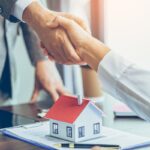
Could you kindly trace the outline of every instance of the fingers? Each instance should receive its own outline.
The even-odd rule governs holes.
[[[41,82],[41,85],[44,90],[49,94],[54,102],[58,100],[59,96],[58,91],[57,93],[56,85],[53,85],[51,82],[51,80],[45,79],[44,78]]]
[[[58,61],[60,61],[60,63],[66,64],[71,63],[71,62],[69,58],[70,57],[66,57],[65,50],[63,46],[64,44],[64,39],[68,38],[67,37],[64,30],[62,29],[58,29],[56,33],[56,36],[59,42],[60,47],[58,47],[60,48],[56,50],[58,54],[60,57]]]
[[[69,19],[73,20],[79,25],[86,31],[90,33],[91,33],[90,29],[85,22],[86,21],[84,21],[79,17],[71,14],[65,13],[61,13],[59,14],[63,17],[65,17]],[[58,21],[57,24],[58,26]],[[56,18],[55,17],[55,19],[56,19]]]
[[[74,34],[74,29],[76,29],[80,28],[78,24],[77,24],[73,21],[69,19],[62,17],[58,17],[54,20],[54,24],[58,24],[64,28],[65,30],[66,28],[67,33],[62,29],[57,32],[58,34],[57,33],[58,40],[56,41],[60,41],[61,45],[62,48],[59,47],[58,50],[56,50],[54,54],[51,54],[54,58],[56,62],[64,64],[80,64],[82,62],[79,56],[78,56],[74,47],[70,41],[68,36],[67,35],[68,32],[73,32]],[[51,23],[47,26],[51,27],[52,25],[52,23]],[[58,23],[55,23],[56,22]]]
[[[56,61],[57,63],[61,64],[61,63],[65,63],[66,62],[66,58],[64,57],[63,51],[61,50],[61,48],[58,48],[57,50],[55,50],[55,53],[52,54],[51,53],[48,53],[50,60],[53,60]],[[60,51],[61,50],[61,51]]]
[[[30,103],[35,103],[37,100],[39,93],[40,90],[38,84],[36,82],[35,85],[31,99]]]
[[[59,96],[58,92],[57,91],[55,85],[51,85],[51,82],[47,80],[43,80],[43,82],[41,82],[41,85],[43,89],[44,90],[49,94],[54,102],[58,100]]]
[[[47,23],[47,26],[50,28],[55,28],[61,26],[67,30],[71,27],[72,27],[72,25],[74,21],[66,18],[64,17],[58,16],[53,22],[49,23]]]
[[[57,29],[56,33],[56,37],[58,38],[56,38],[59,43],[57,46],[57,49],[55,50],[55,54],[50,54],[54,59],[57,63],[66,64],[70,65],[71,64],[76,64],[81,62],[80,58],[76,53],[76,52],[69,39],[66,33],[63,29]]]
[[[52,98],[52,99],[55,103],[58,99],[59,97],[59,95],[56,89],[52,87],[48,89],[47,90],[49,94]]]
[[[56,16],[55,19],[52,20],[54,21],[49,24],[51,27],[51,28],[55,28],[59,26],[59,24],[57,20],[56,22],[57,18],[57,17],[61,16],[65,18],[69,18],[67,19],[71,20],[75,22],[86,31],[90,33],[91,33],[89,26],[87,25],[83,19],[73,14],[62,12],[55,12]]]
[[[54,19],[50,22],[47,23],[48,26],[52,28],[55,28],[59,26],[59,22],[57,22],[57,17],[56,15],[55,19]]]
[[[57,93],[58,91],[59,95],[69,95],[69,92],[64,88],[62,84],[60,84],[57,88]]]
[[[81,61],[80,57],[78,56],[74,48],[70,42],[67,36],[68,35],[64,36],[63,42],[62,45],[67,59],[68,57],[70,61],[75,64],[82,62]]]

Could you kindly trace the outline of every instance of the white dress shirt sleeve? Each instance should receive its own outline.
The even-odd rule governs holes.
[[[23,21],[22,17],[23,15],[24,10],[34,1],[32,0],[17,0],[14,7],[12,11],[12,15],[19,19],[19,20]]]
[[[112,51],[110,51],[104,58],[99,65],[98,72],[99,77],[102,83],[103,89],[111,95],[125,103],[140,116],[144,119],[150,121],[150,70],[146,70],[135,65],[116,53]]]

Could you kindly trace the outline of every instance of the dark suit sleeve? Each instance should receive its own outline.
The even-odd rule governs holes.
[[[20,24],[23,34],[23,36],[27,50],[31,61],[33,65],[34,65],[38,62],[36,61],[43,60],[47,59],[42,52],[41,47],[40,49],[39,41],[36,34],[35,33],[27,24],[21,22]]]
[[[6,19],[7,19],[12,22],[18,22],[19,20],[13,16],[11,14],[13,7],[14,9],[15,2],[18,0],[0,0],[0,15],[4,17]]]

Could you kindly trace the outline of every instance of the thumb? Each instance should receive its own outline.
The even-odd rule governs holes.
[[[55,103],[58,99],[59,97],[59,95],[56,90],[57,89],[51,88],[48,90],[47,90],[49,94],[52,98],[52,99]]]
[[[70,95],[69,92],[70,91],[68,91],[62,86],[61,86],[57,88],[57,90],[60,96],[61,95]]]
[[[57,28],[59,26],[58,17],[55,17],[52,21],[47,23],[47,26],[51,28]]]
[[[70,19],[74,21],[81,27],[86,31],[91,34],[91,33],[90,29],[84,21],[84,20],[79,17],[75,15],[69,14],[70,13],[59,12],[59,14],[63,17]]]
[[[51,28],[55,28],[59,26],[63,27],[64,29],[68,31],[68,30],[72,29],[72,28],[75,24],[76,23],[72,20],[61,16],[57,16],[55,19],[55,21],[54,19],[52,23],[48,23],[48,26]]]
[[[31,99],[30,103],[35,103],[37,100],[39,93],[40,90],[39,89],[38,85],[36,83],[35,86]]]

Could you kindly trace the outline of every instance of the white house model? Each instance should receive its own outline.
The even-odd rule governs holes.
[[[93,138],[97,138],[101,136],[102,116],[102,111],[91,101],[83,98],[83,102],[79,105],[77,97],[67,96],[61,96],[58,100],[50,109],[46,115],[45,118],[50,119],[50,135],[54,137],[60,138],[66,140],[74,142],[78,142],[91,139]]]

